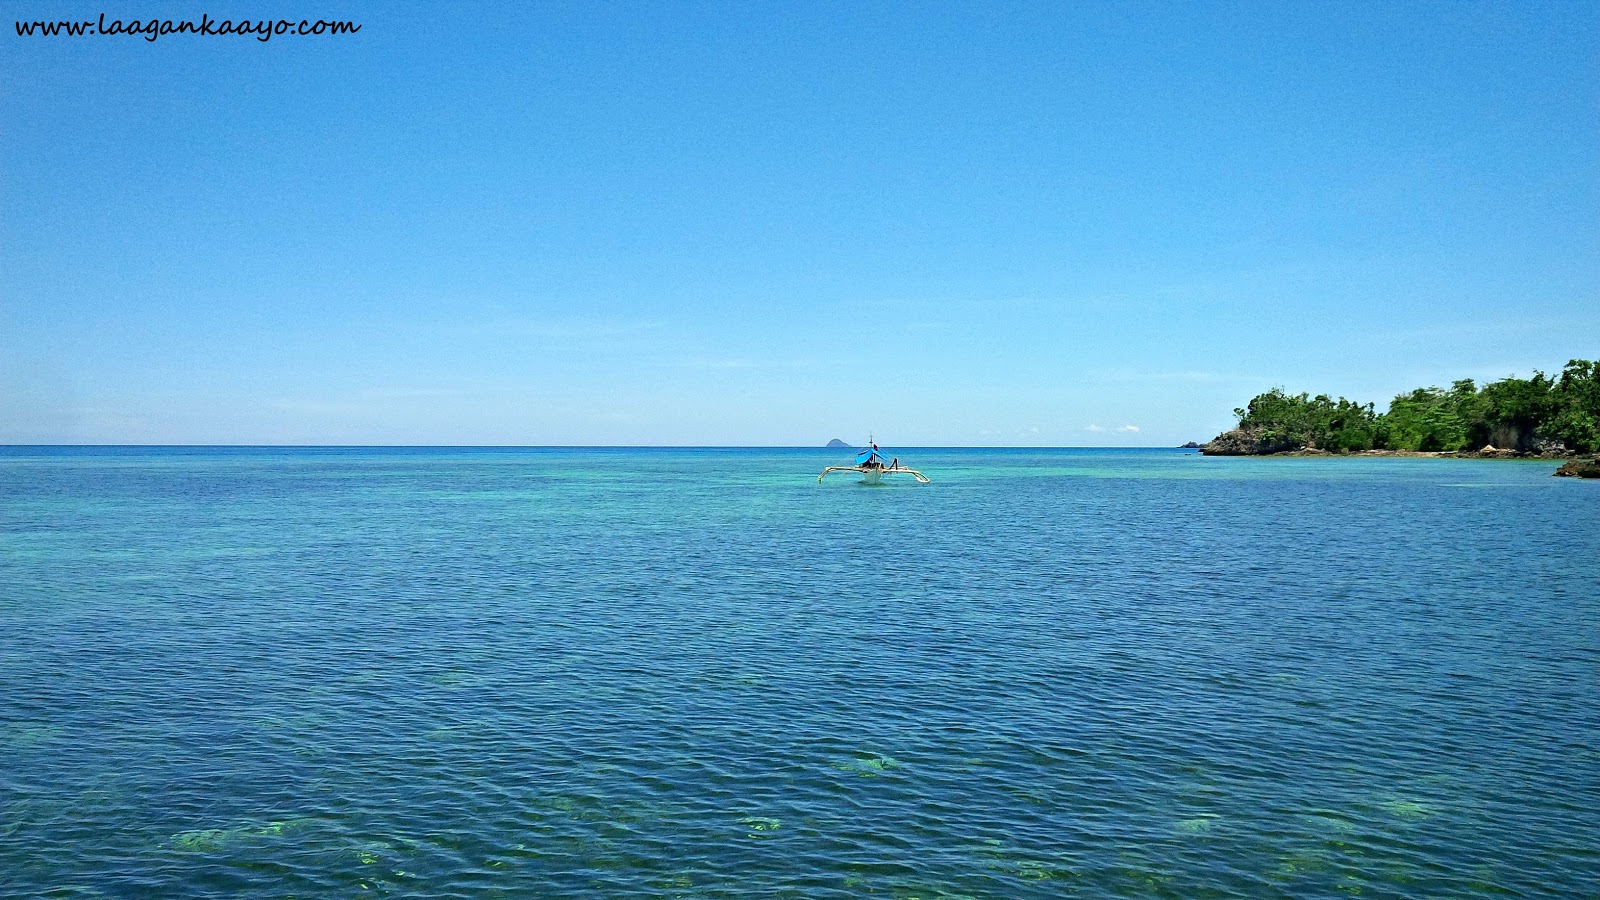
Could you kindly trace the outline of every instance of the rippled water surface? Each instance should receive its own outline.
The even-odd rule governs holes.
[[[377,450],[0,448],[0,895],[24,897],[748,897],[843,898],[1600,896],[1600,484],[1549,477],[1554,463],[1413,459],[1209,459],[1179,451],[894,451],[934,481],[873,487],[814,475],[842,454],[804,450]]]

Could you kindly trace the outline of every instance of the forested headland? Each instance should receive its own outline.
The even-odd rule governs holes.
[[[1457,380],[1448,388],[1422,387],[1394,397],[1385,413],[1376,413],[1374,405],[1325,395],[1289,394],[1279,387],[1256,396],[1244,408],[1234,409],[1239,425],[1203,446],[1202,451],[1211,455],[1252,455],[1292,452],[1354,453],[1368,451],[1469,452],[1476,455],[1560,457],[1600,452],[1600,363],[1574,358],[1557,377],[1536,370],[1532,378],[1510,377],[1479,387],[1470,379]]]

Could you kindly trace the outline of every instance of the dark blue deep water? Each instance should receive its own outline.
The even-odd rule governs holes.
[[[1551,478],[1555,463],[1417,459],[1210,459],[1179,451],[893,450],[934,480],[874,487],[814,475],[849,454],[806,450],[685,450],[0,448],[0,895],[8,897],[438,897],[883,898],[1600,897],[1600,483]]]

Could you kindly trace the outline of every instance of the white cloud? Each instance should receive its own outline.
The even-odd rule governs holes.
[[[1130,424],[1122,426],[1117,430],[1121,432],[1132,432],[1136,433],[1141,430],[1139,426]]]
[[[1105,427],[1095,424],[1091,424],[1084,429],[1084,430],[1097,433],[1106,431]]]

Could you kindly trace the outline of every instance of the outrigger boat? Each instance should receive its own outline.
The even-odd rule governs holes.
[[[869,441],[869,447],[857,453],[854,466],[829,466],[818,477],[819,484],[828,474],[835,472],[855,472],[863,475],[864,484],[879,485],[884,475],[899,474],[910,474],[920,483],[926,484],[931,482],[924,474],[919,471],[900,465],[897,458],[887,463],[875,442]]]

